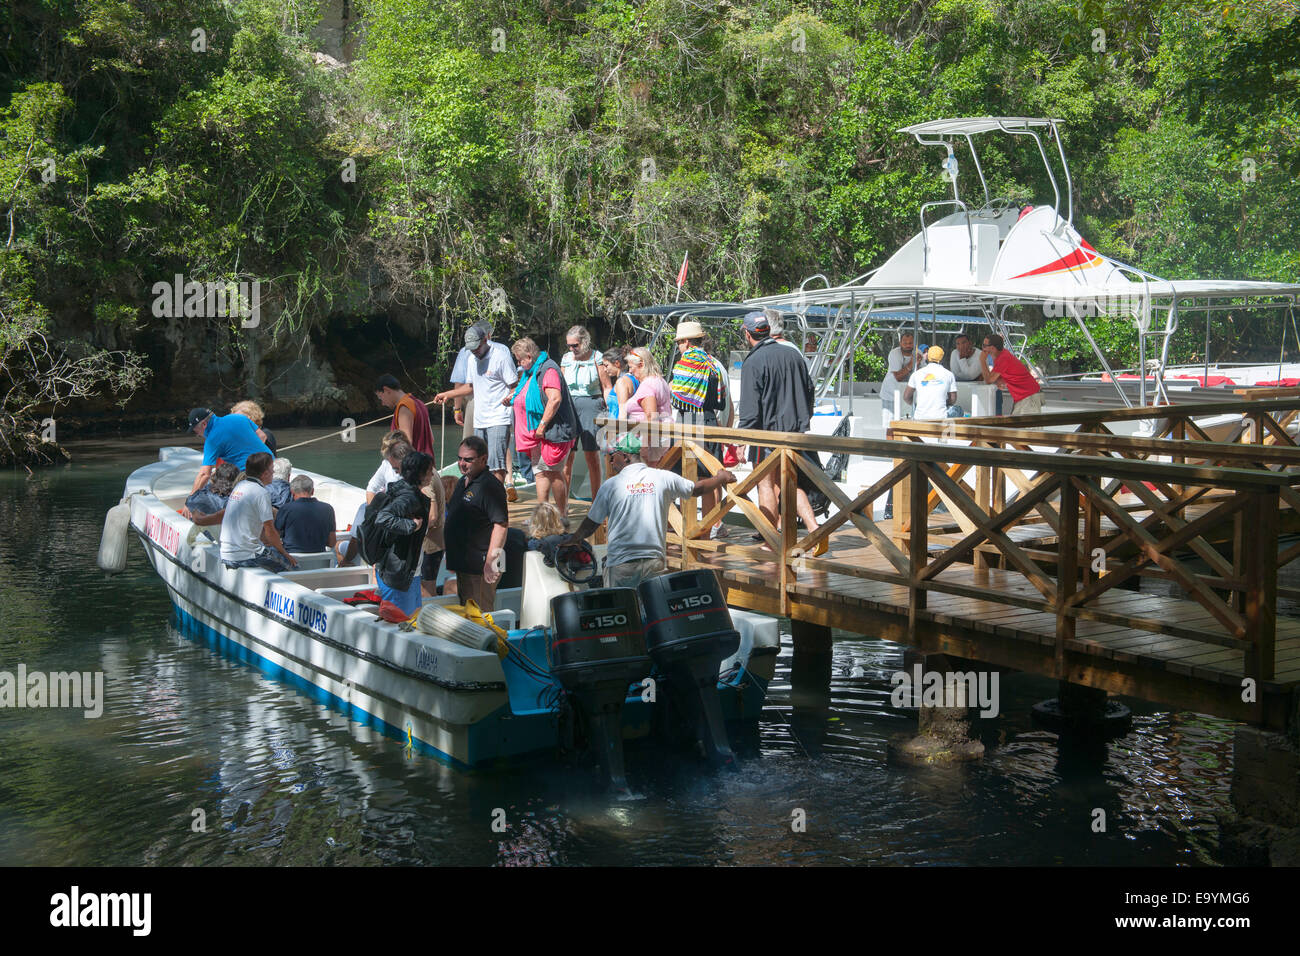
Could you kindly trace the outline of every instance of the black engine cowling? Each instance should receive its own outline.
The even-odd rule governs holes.
[[[736,652],[741,638],[733,624],[715,572],[706,568],[658,576],[642,582],[638,590],[645,613],[646,643],[652,660],[665,679],[665,704],[692,728],[706,755],[715,764],[735,766],[735,759],[726,735],[716,684],[721,662]],[[665,717],[665,726],[671,726],[671,717]]]
[[[548,653],[551,672],[576,702],[590,726],[592,744],[598,751],[612,789],[621,795],[631,795],[624,772],[621,719],[623,705],[630,685],[647,677],[653,666],[647,653],[637,592],[630,588],[609,588],[561,594],[551,598],[554,627]]]

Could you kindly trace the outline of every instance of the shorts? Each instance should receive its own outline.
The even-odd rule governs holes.
[[[611,566],[606,566],[604,574],[607,587],[636,587],[643,581],[656,576],[666,571],[666,558],[649,558],[632,560]]]
[[[605,404],[601,399],[589,396],[574,396],[573,403],[577,415],[579,432],[577,440],[581,446],[581,450],[585,452],[599,451],[599,445],[595,421],[598,415],[604,414],[607,410]]]
[[[797,470],[796,475],[796,487],[807,492],[819,490],[812,480],[801,470]],[[771,450],[752,446],[750,446],[750,459],[755,467],[766,458]],[[814,451],[804,450],[798,453],[813,465],[819,471],[823,470],[819,455]],[[774,471],[771,475],[771,480],[777,482],[779,491],[779,471]]]
[[[472,599],[481,611],[491,611],[495,610],[496,583],[488,584],[483,575],[464,572],[456,572],[457,595],[462,606]]]
[[[696,425],[714,427],[718,425],[717,411],[713,410],[681,409],[677,408],[678,422],[683,425]],[[721,463],[722,457],[722,446],[720,442],[714,441],[697,442],[711,455]]]
[[[508,424],[474,429],[474,433],[485,441],[488,447],[488,469],[492,471],[502,471],[506,470],[507,452],[511,428]]]
[[[559,471],[576,443],[572,440],[560,443],[552,443],[544,439],[530,450],[529,457],[536,470],[547,471]]]
[[[1042,413],[1042,393],[1041,390],[1014,402],[1011,415],[1015,416],[1024,415],[1033,415]]]
[[[445,552],[441,550],[434,552],[427,552],[423,554],[421,569],[421,579],[425,581],[436,582],[443,556]]]

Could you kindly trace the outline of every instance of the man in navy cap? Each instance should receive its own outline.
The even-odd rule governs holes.
[[[257,453],[271,454],[270,450],[258,436],[256,427],[250,419],[240,414],[217,416],[205,407],[196,407],[189,412],[188,429],[204,440],[204,453],[203,462],[194,483],[191,493],[195,492],[205,484],[219,461],[229,461],[242,472],[245,468],[245,464],[249,455]]]
[[[814,388],[807,364],[797,349],[780,347],[772,337],[770,320],[761,310],[744,316],[744,332],[750,351],[742,366],[738,428],[805,434],[810,425],[814,407]],[[760,477],[757,488],[760,508],[773,526],[779,526],[778,491],[779,472],[772,470]],[[800,472],[798,478],[796,509],[809,532],[819,527],[806,492],[812,482]],[[750,459],[756,467],[767,454],[767,449],[751,447]],[[820,468],[816,453],[804,451],[803,456]],[[824,539],[813,553],[818,556],[827,550]]]

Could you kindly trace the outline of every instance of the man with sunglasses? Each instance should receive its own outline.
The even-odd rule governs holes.
[[[464,347],[458,355],[451,378],[454,387],[435,396],[433,401],[441,405],[450,400],[454,401],[456,425],[463,425],[464,398],[472,394],[474,398],[474,434],[486,443],[488,450],[488,466],[499,482],[504,483],[507,474],[508,454],[510,446],[511,409],[502,402],[512,394],[518,378],[515,360],[509,348],[501,343],[491,341],[488,331],[476,324],[465,332]]]
[[[496,566],[497,554],[504,560],[504,547],[509,526],[508,505],[504,485],[488,467],[489,450],[486,442],[476,434],[464,439],[458,450],[458,465],[462,475],[448,498],[444,531],[446,562],[448,570],[456,573],[457,593],[462,601],[473,600],[484,611],[494,610],[496,589],[501,573]]]

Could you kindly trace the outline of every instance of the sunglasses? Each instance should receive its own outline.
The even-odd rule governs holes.
[[[571,350],[580,350],[582,346],[580,343],[567,343],[568,348]]]

